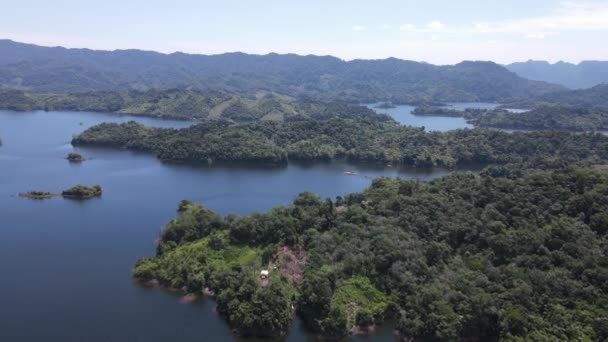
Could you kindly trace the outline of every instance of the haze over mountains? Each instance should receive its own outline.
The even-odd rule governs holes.
[[[599,84],[608,82],[608,61],[584,61],[578,64],[567,63],[562,61],[552,64],[545,61],[538,61],[528,60],[530,61],[508,64],[506,68],[516,73],[520,76],[528,79],[560,84],[573,89],[589,88]]]
[[[330,56],[303,56],[288,54],[251,55],[242,53],[230,53],[218,55],[194,55],[181,53],[163,54],[155,52],[134,50],[100,51],[85,49],[69,49],[58,47],[45,47],[5,40],[0,40],[0,84],[2,88],[19,89],[36,92],[50,92],[57,93],[108,90],[138,90],[178,88],[214,89],[251,97],[266,92],[278,93],[295,97],[356,102],[392,101],[398,103],[470,101],[498,102],[507,99],[528,96],[537,96],[556,91],[565,90],[563,86],[525,79],[495,63],[466,61],[455,65],[440,66],[392,58],[380,60],[360,60],[346,61]]]

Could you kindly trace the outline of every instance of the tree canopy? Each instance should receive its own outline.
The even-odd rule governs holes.
[[[480,129],[467,129],[444,132],[427,132],[420,128],[401,126],[393,121],[332,119],[325,121],[307,121],[281,124],[271,123],[258,123],[243,125],[232,125],[222,122],[204,123],[183,129],[151,128],[132,122],[122,124],[106,123],[91,127],[73,139],[72,143],[76,145],[94,145],[111,146],[153,152],[162,160],[189,161],[208,163],[221,162],[255,162],[276,164],[294,160],[328,160],[343,158],[358,162],[394,163],[405,166],[453,168],[460,165],[476,164],[502,166],[516,172],[524,168],[537,168],[554,169],[574,164],[585,165],[604,163],[608,157],[608,137],[593,133],[577,134],[556,131],[508,133],[494,130]]]
[[[179,216],[168,224],[161,237],[156,256],[139,259],[133,274],[142,281],[157,280],[162,284],[196,293],[207,286],[217,294],[219,312],[240,332],[247,335],[276,335],[284,332],[291,318],[290,304],[294,304],[306,327],[326,336],[344,336],[355,326],[378,324],[388,317],[396,317],[398,331],[405,337],[445,340],[466,339],[535,340],[602,340],[608,337],[608,174],[604,171],[585,169],[567,169],[558,171],[531,171],[521,178],[513,179],[467,173],[454,173],[427,183],[384,178],[375,179],[366,191],[333,200],[323,200],[310,193],[301,193],[291,205],[248,216],[228,216],[223,218],[198,204],[182,203]],[[301,282],[289,282],[279,252],[287,248],[306,252]],[[271,269],[269,283],[265,286],[256,279],[260,269]]]

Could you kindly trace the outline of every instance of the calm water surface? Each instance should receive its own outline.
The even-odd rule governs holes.
[[[441,176],[446,172],[409,172],[393,168],[376,168],[341,164],[290,165],[282,168],[202,167],[162,164],[152,155],[106,149],[82,148],[76,149],[90,160],[78,165],[68,163],[63,157],[74,149],[69,143],[72,136],[93,125],[103,121],[124,122],[135,118],[90,113],[44,112],[17,113],[0,111],[0,206],[0,341],[230,341],[235,339],[226,325],[213,311],[214,301],[205,299],[193,304],[179,304],[180,296],[163,290],[143,288],[133,283],[129,272],[137,257],[154,254],[154,242],[162,226],[175,216],[176,204],[182,199],[193,199],[224,215],[230,213],[246,214],[289,203],[302,191],[313,191],[324,197],[333,197],[361,190],[370,184],[369,178],[343,175],[344,170],[353,170],[372,177],[381,175],[425,179]],[[18,198],[15,193],[32,190],[59,191],[79,183],[103,185],[104,193],[101,198],[83,202],[55,198],[41,201]],[[314,339],[302,329],[296,319],[286,341],[306,341]],[[189,122],[136,118],[140,123],[165,127],[186,127]],[[394,341],[391,326],[383,326],[372,339]]]
[[[417,107],[408,105],[398,105],[393,108],[377,108],[375,103],[366,105],[379,113],[387,114],[403,125],[418,127],[425,127],[426,131],[446,131],[464,128],[473,128],[474,126],[468,123],[465,119],[460,117],[424,116],[413,115],[412,111]],[[446,108],[463,111],[469,108],[476,109],[486,109],[490,110],[495,109],[501,104],[495,103],[471,102],[459,102],[457,103],[449,103],[443,108]],[[522,113],[528,111],[524,109],[513,109],[509,108],[505,110],[515,113]]]
[[[473,125],[468,124],[464,118],[458,117],[423,116],[413,115],[412,112],[416,107],[407,105],[398,105],[393,108],[376,108],[374,103],[367,106],[379,113],[388,114],[401,124],[416,127],[425,127],[426,131],[446,131],[463,128],[473,128]]]

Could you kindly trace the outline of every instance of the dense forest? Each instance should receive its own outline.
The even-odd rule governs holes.
[[[289,160],[328,160],[343,158],[357,162],[396,163],[404,166],[453,168],[460,165],[474,164],[487,164],[502,165],[515,173],[520,167],[559,168],[569,164],[586,165],[605,162],[608,157],[608,137],[598,134],[577,134],[554,131],[521,133],[512,133],[483,129],[468,129],[445,132],[426,132],[423,128],[403,127],[392,121],[332,119],[325,121],[309,121],[280,124],[268,122],[240,125],[230,125],[224,122],[209,122],[178,130],[147,127],[134,122],[121,124],[105,123],[91,127],[73,139],[73,145],[93,145],[108,146],[153,152],[162,160],[173,161],[191,161],[207,163],[222,162],[253,162],[277,164],[285,163]]]
[[[365,327],[380,324],[387,318],[397,318],[397,330],[405,337],[444,340],[560,340],[602,341],[608,337],[608,175],[605,171],[586,169],[566,169],[558,171],[531,171],[521,178],[512,179],[466,173],[454,173],[428,183],[384,178],[375,179],[367,190],[340,198],[323,200],[310,193],[301,193],[291,205],[244,217],[231,215],[223,218],[200,205],[185,201],[180,204],[179,216],[168,224],[162,233],[155,257],[140,258],[133,270],[135,278],[197,294],[207,287],[216,293],[219,311],[241,335],[279,335],[289,327],[292,303],[308,328],[327,336],[344,336],[355,326]],[[269,270],[269,280],[259,279],[261,269]]]
[[[565,89],[561,86],[525,79],[492,62],[464,62],[454,65],[440,66],[392,58],[380,60],[360,60],[346,61],[330,56],[301,56],[290,54],[251,55],[242,53],[232,53],[217,55],[195,55],[180,53],[167,54],[135,50],[101,51],[78,49],[53,48],[0,40],[0,88],[18,89],[46,93],[60,93],[98,91],[117,91],[179,88],[220,90],[249,97],[257,95],[261,91],[286,95],[297,98],[309,98],[326,101],[342,101],[356,103],[368,103],[380,101],[391,101],[395,103],[417,103],[421,101],[462,102],[480,101],[495,102],[511,98],[537,95]]]
[[[515,113],[504,110],[494,110],[490,111],[470,110],[465,111],[463,115],[468,121],[476,126],[485,127],[492,127],[512,129],[546,130],[555,129],[577,131],[599,131],[608,130],[608,109],[588,109],[569,107],[550,105],[544,105],[523,113]]]
[[[367,107],[335,102],[330,103],[308,100],[295,100],[285,97],[268,94],[252,99],[216,91],[204,91],[171,89],[162,91],[155,90],[118,92],[114,91],[104,91],[64,94],[42,94],[12,90],[0,91],[0,109],[4,109],[20,111],[41,110],[51,111],[56,110],[79,111],[88,111],[185,119],[209,120],[222,119],[238,122],[263,121],[296,121],[309,119],[322,120],[333,118],[376,118],[383,117]]]
[[[455,117],[464,117],[464,112],[460,110],[453,109],[440,106],[430,105],[422,105],[416,107],[412,112],[413,115],[424,116],[432,116]]]

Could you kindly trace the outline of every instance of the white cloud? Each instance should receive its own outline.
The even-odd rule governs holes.
[[[417,27],[412,24],[404,24],[400,26],[400,31],[406,32],[427,33],[434,33],[448,31],[447,27],[439,20],[434,20],[429,22],[423,27]]]
[[[527,39],[544,39],[546,36],[546,34],[544,33],[529,33],[524,36]]]
[[[434,20],[430,22],[426,26],[428,30],[432,32],[437,32],[442,31],[445,27],[445,25],[441,23],[441,22],[437,20]]]
[[[364,26],[358,25],[354,25],[353,27],[352,25],[352,30],[355,31],[364,31],[366,28]]]
[[[475,34],[518,34],[525,38],[532,39],[543,39],[551,35],[572,31],[608,31],[608,1],[600,2],[578,1],[576,2],[561,2],[557,8],[547,15],[532,17],[515,18],[508,20],[489,22],[476,22],[470,25],[462,26],[449,26],[438,20],[432,20],[422,27],[417,27],[412,24],[405,24],[400,27],[400,31],[420,33],[444,33],[470,35]]]
[[[413,31],[415,30],[415,26],[412,24],[404,24],[400,26],[400,31],[404,31],[405,32],[409,31]]]
[[[516,33],[525,35],[525,37],[543,38],[550,34],[569,31],[608,31],[608,2],[596,2],[580,1],[578,2],[563,2],[551,13],[547,15],[534,17],[514,19],[505,21],[474,23],[470,33]]]
[[[391,28],[391,25],[385,24],[381,25],[379,27],[380,30],[387,30]]]

